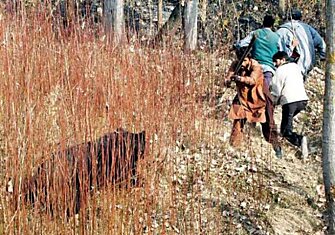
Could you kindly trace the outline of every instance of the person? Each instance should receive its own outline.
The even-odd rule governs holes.
[[[280,104],[282,107],[282,118],[280,130],[283,137],[288,140],[292,144],[301,148],[302,156],[307,158],[308,154],[308,148],[307,137],[299,134],[293,131],[293,118],[299,113],[304,110],[306,106],[308,101],[308,97],[305,90],[304,85],[303,76],[301,73],[300,68],[297,64],[293,62],[289,62],[289,57],[287,53],[283,51],[279,51],[273,56],[273,60],[277,68],[276,72],[274,76],[270,85],[271,93],[273,97],[275,105]]]
[[[243,60],[240,69],[238,69],[238,61],[234,62],[229,69],[227,77],[225,79],[226,86],[230,87],[232,81],[236,83],[237,94],[233,100],[229,114],[229,118],[234,120],[230,139],[230,144],[235,147],[240,146],[243,139],[243,129],[246,122],[255,123],[259,122],[262,126],[262,132],[265,139],[272,144],[274,150],[277,157],[282,157],[281,147],[279,144],[278,137],[276,129],[269,128],[270,124],[268,119],[269,115],[266,105],[266,97],[270,96],[270,91],[264,88],[264,79],[262,67],[256,60],[252,59],[250,53],[243,58],[244,51],[243,47],[241,50],[237,50],[236,56],[240,61]]]
[[[272,30],[275,20],[273,16],[268,14],[264,16],[263,21],[263,27],[252,32],[246,37],[234,45],[238,49],[248,46],[252,41],[253,37],[254,39],[251,50],[251,57],[257,61],[261,66],[263,71],[264,81],[263,89],[264,94],[269,94],[265,96],[266,102],[266,122],[262,126],[263,133],[266,135],[273,135],[273,137],[267,136],[265,138],[269,140],[271,138],[278,139],[277,127],[273,118],[274,114],[274,107],[271,95],[269,92],[269,86],[274,73],[276,68],[275,67],[272,60],[272,57],[278,50],[279,37],[277,33],[273,32]],[[277,148],[276,154],[278,157],[282,154],[278,147]]]
[[[278,34],[272,31],[275,20],[272,15],[266,15],[263,19],[263,27],[252,32],[246,37],[234,45],[238,49],[242,47],[247,47],[251,42],[253,37],[255,37],[255,40],[252,46],[251,54],[253,59],[257,60],[261,65],[263,70],[265,81],[267,86],[269,86],[272,77],[276,69],[274,65],[272,60],[272,56],[278,51],[279,38]]]
[[[288,55],[294,59],[296,58],[299,66],[303,75],[305,81],[309,72],[312,70],[316,63],[316,50],[319,54],[321,60],[325,59],[326,51],[326,46],[325,42],[318,32],[314,28],[307,24],[302,22],[302,14],[300,10],[294,9],[291,14],[291,20],[281,25],[277,31],[280,38],[279,49],[281,51],[285,51]]]

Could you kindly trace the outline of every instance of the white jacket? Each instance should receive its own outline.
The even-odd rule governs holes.
[[[299,101],[309,100],[308,99],[304,86],[303,76],[301,73],[300,67],[295,63],[287,63],[282,65],[278,67],[274,76],[272,79],[270,86],[270,90],[273,97],[274,103],[275,105],[279,104],[282,105]]]

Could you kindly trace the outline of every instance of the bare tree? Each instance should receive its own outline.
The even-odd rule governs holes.
[[[106,34],[107,34],[109,38],[113,35],[113,39],[115,43],[120,43],[123,38],[124,34],[124,1],[122,0],[104,0],[104,22]]]
[[[147,0],[148,11],[149,15],[149,25],[148,29],[149,29],[148,35],[152,35],[153,29],[153,0]]]
[[[279,0],[278,3],[279,11],[281,14],[285,14],[286,8],[287,7],[286,4],[287,6],[286,1],[288,0]]]
[[[335,234],[335,204],[334,200],[335,196],[335,97],[335,28],[334,24],[335,18],[333,13],[335,10],[335,0],[327,0],[326,3],[327,24],[326,31],[327,53],[326,79],[325,84],[324,110],[323,117],[323,127],[322,150],[323,157],[322,160],[324,184],[325,184],[325,192],[327,201],[328,227],[328,234]]]
[[[206,21],[207,13],[208,0],[200,0],[200,6],[201,4],[200,11],[200,18],[203,23]]]
[[[104,22],[105,30],[106,34],[110,34],[112,30],[113,17],[112,16],[112,0],[104,0]]]
[[[172,35],[176,32],[178,28],[181,24],[182,21],[183,3],[179,1],[171,13],[167,21],[162,25],[157,34],[153,39],[152,42],[155,45],[157,42],[164,41],[164,36],[171,35]]]
[[[185,44],[185,50],[187,51],[191,51],[196,49],[197,43],[197,27],[198,7],[198,0],[188,0],[186,3],[185,7],[184,18],[184,24]]]
[[[162,15],[163,7],[163,0],[158,0],[158,27],[159,29],[162,25],[163,21],[163,13]]]
[[[114,0],[113,16],[114,24],[114,38],[116,42],[120,42],[122,40],[124,33],[124,1],[122,0]]]

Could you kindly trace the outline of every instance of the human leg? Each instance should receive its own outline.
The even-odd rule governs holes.
[[[296,146],[300,147],[303,136],[298,134],[295,132],[293,132],[293,117],[299,113],[299,112],[305,108],[307,102],[305,101],[301,101],[297,102],[286,104],[282,106],[282,115],[281,130],[281,134],[292,144]]]
[[[277,129],[273,115],[274,115],[274,107],[272,101],[269,97],[266,96],[266,113],[265,111],[266,117],[266,122],[261,124],[262,126],[262,132],[265,139],[267,141],[275,146],[279,145]]]
[[[280,158],[282,157],[282,151],[279,140],[279,136],[277,130],[277,129],[273,115],[274,115],[274,108],[273,103],[270,97],[266,96],[266,121],[265,123],[261,123],[263,135],[266,141],[272,144],[274,150],[277,157]]]
[[[264,77],[264,80],[266,88],[268,89],[271,82],[273,76],[272,72],[268,71],[263,73]]]
[[[294,117],[295,116],[299,113],[306,108],[307,102],[308,101],[298,101],[300,102],[295,102],[296,104],[296,108],[294,113]]]
[[[230,144],[235,147],[237,147],[241,145],[243,138],[243,128],[246,121],[245,119],[235,119],[233,122],[232,132],[231,133],[230,140]]]
[[[308,141],[307,136],[302,136],[300,146],[301,151],[302,155],[302,157],[306,158],[307,157],[309,153],[308,146]],[[303,110],[304,110],[307,104],[307,101],[301,101],[297,103],[297,108],[294,114],[294,116],[301,112]]]

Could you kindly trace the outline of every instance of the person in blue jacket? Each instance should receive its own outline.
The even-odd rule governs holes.
[[[289,16],[289,21],[281,25],[277,31],[280,38],[279,49],[281,51],[285,51],[288,55],[290,57],[296,58],[298,64],[300,68],[305,80],[308,73],[312,70],[315,65],[316,61],[316,50],[319,54],[321,60],[325,59],[326,51],[326,46],[325,42],[318,32],[314,28],[307,24],[302,22],[302,14],[300,10],[294,8]]]

